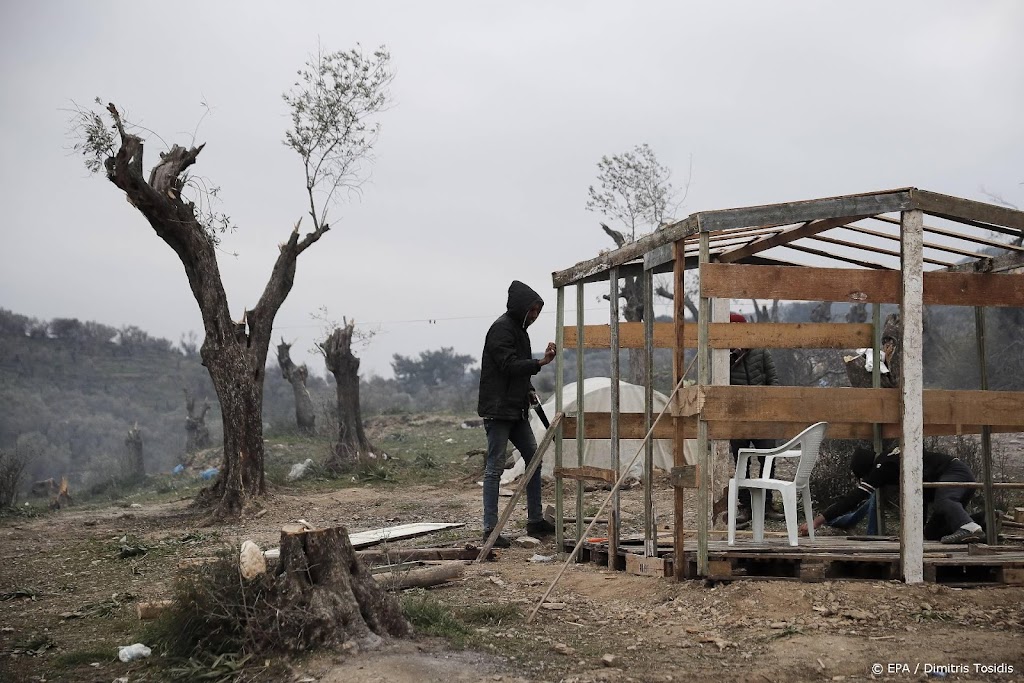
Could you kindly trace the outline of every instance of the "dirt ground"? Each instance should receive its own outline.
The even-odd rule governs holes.
[[[737,581],[727,584],[643,578],[586,564],[571,564],[549,598],[558,609],[542,609],[532,624],[525,621],[561,567],[559,561],[532,562],[534,554],[555,555],[552,540],[535,549],[518,548],[502,551],[496,561],[466,567],[463,580],[416,593],[454,609],[484,606],[507,608],[507,621],[477,626],[460,642],[421,635],[371,651],[322,652],[251,674],[252,679],[313,682],[534,681],[682,681],[711,676],[720,681],[949,680],[1024,681],[1024,587],[953,588],[941,585],[904,585],[898,582]],[[116,646],[136,642],[143,627],[135,617],[134,602],[169,597],[180,560],[209,555],[224,545],[251,539],[264,548],[276,547],[281,525],[301,517],[316,526],[345,525],[351,532],[417,521],[466,522],[465,528],[401,542],[400,547],[457,546],[480,542],[480,492],[471,476],[434,484],[367,486],[329,490],[279,488],[266,501],[266,513],[221,528],[200,528],[187,500],[71,508],[39,517],[0,520],[0,595],[0,681],[65,681],[164,680],[161,654],[127,665],[116,660]],[[642,489],[623,492],[624,519],[636,516],[642,505]],[[149,554],[120,559],[119,547],[147,545]],[[522,505],[509,525],[510,536],[521,535],[525,519]],[[670,489],[659,487],[657,509],[669,514]],[[587,505],[595,505],[604,495],[589,495]],[[545,487],[545,502],[551,502],[551,485]]]

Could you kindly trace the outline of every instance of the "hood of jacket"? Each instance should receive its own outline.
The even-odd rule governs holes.
[[[521,327],[525,326],[526,317],[529,310],[535,303],[540,303],[543,307],[544,301],[534,290],[524,283],[515,279],[508,288],[507,314]]]

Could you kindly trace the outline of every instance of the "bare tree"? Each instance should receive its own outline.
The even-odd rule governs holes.
[[[212,406],[204,399],[203,404],[197,411],[195,403],[195,398],[187,388],[184,390],[187,414],[185,423],[186,431],[186,453],[190,456],[199,451],[210,447],[212,443],[208,427],[205,422],[205,417]]]
[[[623,225],[627,232],[620,232],[601,222],[600,227],[620,248],[636,240],[638,231],[641,235],[659,228],[668,220],[668,216],[684,202],[690,185],[688,176],[683,196],[676,201],[677,193],[670,181],[672,171],[659,163],[652,149],[645,143],[628,152],[610,157],[604,155],[598,165],[598,187],[588,186],[587,210],[600,214]],[[627,322],[642,322],[644,313],[642,280],[638,277],[626,277],[620,289],[620,297],[624,299],[623,316]],[[643,353],[642,349],[630,349],[628,378],[636,385],[644,382]],[[684,304],[696,320],[698,310],[691,298],[684,292]],[[673,292],[660,285],[655,291],[663,297],[673,299]]]
[[[132,482],[138,482],[145,479],[145,473],[143,441],[142,434],[136,422],[128,431],[125,440],[125,465],[124,469],[128,480]]]
[[[337,441],[325,465],[328,470],[338,472],[369,457],[373,454],[373,448],[365,434],[362,423],[359,393],[359,369],[360,361],[352,352],[352,344],[355,331],[355,322],[343,320],[343,325],[334,328],[325,341],[317,345],[325,357],[326,367],[336,379],[338,434]]]
[[[284,379],[290,383],[293,389],[295,403],[297,428],[303,433],[311,435],[315,433],[315,413],[312,400],[306,385],[308,377],[308,367],[304,364],[296,366],[290,358],[290,352],[291,344],[287,344],[283,338],[277,348],[277,358]]]
[[[367,56],[358,48],[346,52],[318,53],[306,63],[293,90],[283,96],[291,111],[292,126],[283,141],[303,159],[313,230],[301,236],[300,220],[282,244],[265,289],[254,307],[244,311],[238,322],[232,317],[217,260],[218,235],[231,225],[225,216],[205,210],[203,188],[209,188],[188,174],[204,146],[181,147],[176,144],[163,153],[146,178],[143,165],[144,140],[111,103],[106,108],[111,124],[98,112],[79,109],[71,121],[80,138],[74,148],[84,155],[87,169],[104,172],[180,259],[202,315],[205,336],[201,349],[203,364],[208,368],[221,406],[224,437],[223,463],[216,483],[201,492],[197,501],[212,504],[214,517],[238,515],[250,499],[265,493],[262,405],[264,373],[274,319],[293,285],[298,256],[330,230],[325,211],[341,188],[359,189],[365,163],[369,161],[379,128],[367,120],[385,107],[389,99],[390,56],[384,47]],[[188,199],[197,191],[200,199]]]

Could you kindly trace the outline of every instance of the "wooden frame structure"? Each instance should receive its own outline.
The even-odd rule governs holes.
[[[567,345],[577,350],[577,405],[582,406],[583,355],[586,348],[611,349],[613,402],[610,413],[567,413],[562,428],[576,435],[576,468],[564,468],[561,435],[556,436],[556,489],[557,545],[564,548],[562,477],[577,478],[576,519],[583,519],[584,438],[611,438],[613,467],[617,473],[620,457],[619,438],[641,438],[652,425],[652,361],[654,348],[673,348],[674,384],[685,371],[685,349],[697,348],[698,382],[686,388],[672,407],[672,421],[658,424],[653,437],[674,440],[674,572],[677,579],[685,576],[683,506],[686,488],[697,488],[697,576],[709,576],[708,549],[712,475],[711,442],[733,438],[787,438],[817,420],[830,422],[828,438],[899,438],[902,451],[900,573],[905,582],[923,581],[922,451],[925,435],[981,433],[986,507],[992,511],[993,487],[989,436],[992,431],[1024,431],[1024,392],[988,391],[984,369],[980,388],[970,391],[923,389],[922,324],[924,306],[937,304],[975,307],[982,369],[984,365],[983,315],[985,307],[1024,307],[1024,212],[912,188],[888,191],[696,213],[627,245],[552,275],[558,303],[556,409],[562,411],[563,350]],[[901,368],[899,388],[855,388],[728,386],[729,348],[856,348],[880,346],[879,305],[886,303],[900,305]],[[874,323],[728,324],[731,299],[762,299],[872,303],[875,311]],[[621,413],[617,396],[620,348],[645,348],[646,406],[643,413]],[[642,277],[645,314],[643,323],[620,323],[618,306],[620,278]],[[610,317],[608,325],[584,325],[584,284],[609,282]],[[653,275],[673,273],[674,323],[653,322]],[[655,557],[657,548],[651,490],[652,447],[648,441],[645,462],[645,557]],[[700,271],[700,296],[698,324],[684,324],[683,275],[692,268]],[[619,508],[616,496],[609,515],[608,563],[619,556]],[[576,325],[565,326],[565,287],[576,287]],[[686,467],[683,458],[684,437],[698,440],[698,465]],[[994,240],[992,234],[1010,235],[1011,243]],[[996,542],[991,518],[989,543]]]

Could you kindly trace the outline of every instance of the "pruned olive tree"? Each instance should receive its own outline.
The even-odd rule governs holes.
[[[327,368],[335,378],[337,422],[337,439],[325,464],[326,469],[335,473],[344,471],[366,459],[374,457],[373,447],[365,433],[361,416],[359,370],[360,360],[352,351],[353,340],[359,335],[355,329],[355,322],[343,318],[342,325],[334,325],[324,341],[318,343],[317,348],[323,354]]]
[[[232,316],[216,258],[219,233],[229,225],[225,216],[205,210],[205,200],[188,172],[205,145],[186,147],[174,145],[162,154],[147,176],[144,169],[144,141],[139,129],[131,126],[113,104],[106,105],[106,114],[80,108],[73,116],[73,126],[80,136],[74,148],[83,154],[88,169],[105,173],[181,261],[202,316],[205,334],[200,353],[214,384],[223,416],[224,452],[218,480],[199,494],[198,502],[212,505],[214,518],[238,515],[252,498],[265,493],[262,411],[263,381],[274,319],[293,285],[298,257],[330,230],[326,211],[342,190],[360,188],[380,127],[370,121],[389,104],[392,75],[389,52],[383,47],[367,55],[358,46],[353,50],[314,54],[306,63],[293,88],[282,96],[291,113],[291,128],[286,132],[284,144],[299,154],[304,166],[312,229],[302,235],[299,220],[283,243],[263,291],[255,306],[242,312],[240,321]]]
[[[602,157],[598,165],[598,186],[589,186],[586,208],[624,226],[625,231],[616,230],[601,222],[600,227],[620,248],[629,243],[671,221],[670,215],[685,201],[689,186],[688,177],[681,198],[671,182],[671,170],[659,162],[650,146],[645,143],[625,153]],[[640,277],[630,276],[624,278],[619,290],[620,296],[625,302],[621,312],[627,322],[643,322],[643,284]],[[630,349],[628,378],[635,384],[643,384],[643,349]],[[697,308],[690,297],[684,293],[684,304],[696,320]],[[662,286],[657,286],[656,294],[671,299],[674,293]]]
[[[308,367],[304,364],[296,366],[290,357],[291,344],[286,343],[283,338],[277,348],[277,357],[282,376],[292,386],[295,404],[296,416],[296,424],[299,432],[309,435],[315,434],[315,412],[310,394],[306,384],[308,377]]]

